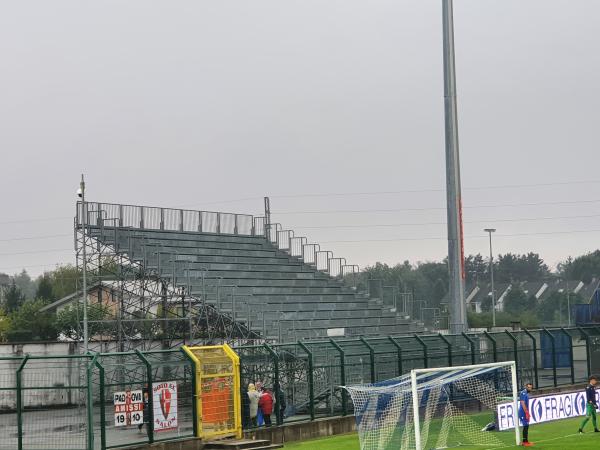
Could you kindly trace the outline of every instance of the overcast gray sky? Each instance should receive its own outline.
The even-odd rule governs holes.
[[[441,0],[102,1],[56,1],[2,2],[0,9],[0,271],[12,273],[24,267],[35,275],[57,263],[73,262],[72,216],[80,172],[87,174],[89,200],[97,201],[261,213],[263,195],[271,195],[274,218],[361,266],[377,262],[423,261],[443,258],[447,251],[445,222]],[[600,91],[600,2],[593,0],[455,0],[459,126],[467,253],[488,253],[483,227],[496,226],[495,252],[539,251],[549,264],[600,247],[600,182],[599,169]],[[298,197],[304,194],[384,192],[388,194]]]

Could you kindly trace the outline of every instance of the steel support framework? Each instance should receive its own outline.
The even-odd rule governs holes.
[[[208,304],[200,295],[189,295],[184,287],[175,286],[171,281],[160,276],[156,270],[144,268],[144,261],[132,260],[125,251],[98,238],[97,231],[119,234],[119,227],[103,227],[105,221],[111,220],[102,218],[101,226],[89,224],[84,232],[83,225],[75,223],[75,245],[77,257],[77,267],[80,271],[85,265],[92,288],[87,292],[95,290],[101,291],[110,290],[111,302],[104,301],[104,294],[98,294],[107,312],[100,318],[90,318],[90,340],[92,349],[102,342],[117,342],[116,351],[164,349],[172,348],[184,343],[207,345],[221,343],[243,344],[263,339],[258,333],[252,332],[243,324],[235,321],[231,315],[221,312],[213,305]]]

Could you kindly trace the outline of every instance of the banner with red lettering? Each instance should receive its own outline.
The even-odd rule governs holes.
[[[131,425],[138,425],[143,423],[143,394],[142,390],[134,390],[136,391],[126,390],[128,391],[116,392],[113,394],[114,414],[114,421],[115,427]]]
[[[173,381],[168,382],[159,382],[153,383],[153,401],[154,423],[154,430],[158,432],[177,429],[178,425],[177,408],[177,383]]]

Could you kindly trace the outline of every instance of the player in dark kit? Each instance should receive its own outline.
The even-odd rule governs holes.
[[[523,427],[523,433],[522,446],[532,446],[533,444],[529,442],[528,438],[529,424],[530,419],[529,402],[529,394],[533,387],[532,383],[527,383],[524,388],[519,394],[519,409],[518,413],[519,419]]]
[[[591,418],[594,428],[594,432],[600,432],[597,425],[597,419],[596,412],[597,408],[596,393],[595,385],[597,384],[597,378],[594,376],[590,376],[588,385],[586,388],[586,417],[581,424],[579,429],[579,433],[583,433],[583,430],[587,423]]]

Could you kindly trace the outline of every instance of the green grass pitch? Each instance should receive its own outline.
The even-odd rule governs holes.
[[[578,428],[582,418],[549,422],[531,426],[529,440],[533,442],[536,448],[554,450],[600,450],[600,433],[594,433],[591,423],[587,425],[585,434],[579,436]],[[360,450],[358,435],[354,433],[327,438],[288,444],[284,445],[286,450]],[[494,432],[505,445],[501,446],[489,447],[491,449],[501,449],[522,448],[514,445],[514,431],[506,431],[504,432]],[[460,449],[484,450],[486,446],[470,447],[461,446]]]

